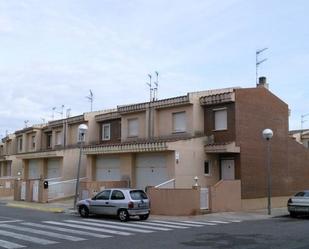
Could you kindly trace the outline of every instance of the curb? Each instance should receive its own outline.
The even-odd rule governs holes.
[[[29,205],[23,204],[11,203],[7,203],[6,206],[10,207],[19,208],[32,209],[42,211],[56,213],[64,213],[65,210],[63,208],[49,207],[42,207]]]

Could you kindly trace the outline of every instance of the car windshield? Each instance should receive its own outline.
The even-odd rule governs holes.
[[[145,192],[141,190],[132,190],[131,192],[130,190],[130,195],[133,200],[137,200],[148,199],[148,198]]]
[[[305,194],[305,192],[300,192],[294,195],[297,197],[303,197]]]

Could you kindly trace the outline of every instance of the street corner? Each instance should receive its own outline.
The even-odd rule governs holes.
[[[6,203],[6,206],[9,207],[19,208],[30,209],[47,212],[58,213],[64,213],[65,211],[65,209],[64,208],[56,207],[52,207],[46,206],[43,204],[36,204],[38,205],[31,203],[23,203],[10,202]]]

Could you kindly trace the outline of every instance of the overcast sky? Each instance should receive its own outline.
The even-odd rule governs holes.
[[[29,120],[29,125],[51,119],[53,106],[60,111],[62,105],[72,109],[71,115],[80,114],[91,109],[86,97],[90,88],[94,93],[94,110],[101,110],[123,104],[147,101],[149,96],[146,84],[148,74],[157,70],[160,74],[159,98],[172,97],[194,91],[235,86],[246,87],[255,87],[255,50],[268,47],[263,56],[269,58],[260,68],[260,74],[267,76],[271,91],[289,104],[291,110],[290,129],[300,129],[300,115],[309,113],[309,27],[309,1],[305,0],[189,0],[26,0],[0,0],[0,136],[24,127],[24,120]],[[309,127],[309,116],[303,126]],[[55,113],[55,117],[60,119],[60,114]]]

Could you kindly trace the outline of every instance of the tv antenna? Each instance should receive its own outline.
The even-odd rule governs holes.
[[[69,118],[70,116],[71,108],[67,108],[69,109],[66,109],[66,118]]]
[[[93,104],[94,96],[92,91],[90,88],[89,92],[89,96],[86,96],[86,97],[90,103],[91,105],[91,109],[90,107],[92,113],[93,108]]]
[[[148,74],[149,80],[150,81],[145,83],[149,86],[150,98],[150,102],[153,101],[152,93],[154,90],[154,88],[152,88],[152,75],[150,74]]]
[[[153,100],[155,100],[153,101],[158,100],[158,82],[159,84],[158,78],[159,74],[158,71],[155,71],[156,77],[156,81],[154,82],[155,86],[153,89],[154,93]]]
[[[262,48],[264,49],[260,49],[256,51],[256,84],[258,84],[258,69],[261,64],[267,60],[267,58],[266,58],[259,60],[259,55],[264,52],[264,51],[268,49],[269,48]]]
[[[53,107],[52,110],[52,120],[54,120],[54,113],[56,109],[56,107]]]

